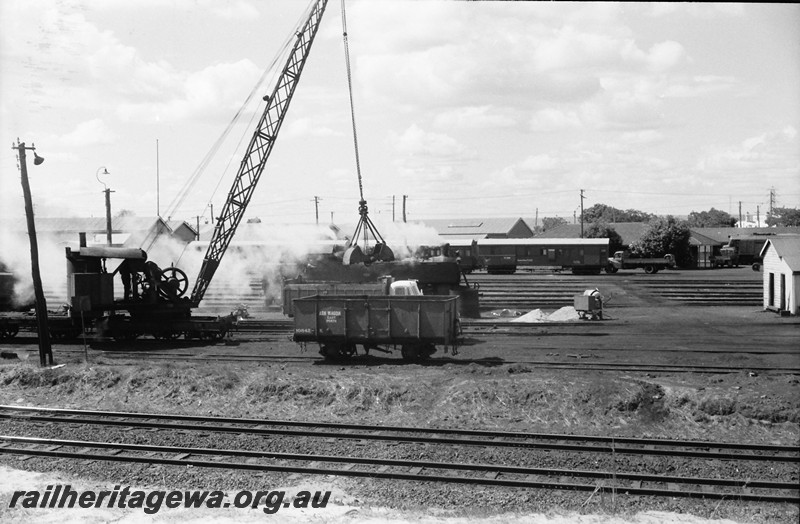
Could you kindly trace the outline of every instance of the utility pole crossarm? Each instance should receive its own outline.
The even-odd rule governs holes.
[[[265,166],[293,95],[328,1],[318,0],[314,5],[302,29],[298,31],[294,46],[271,95],[265,98],[267,105],[254,133],[217,222],[191,296],[191,301],[195,306],[200,303],[242,218]]]

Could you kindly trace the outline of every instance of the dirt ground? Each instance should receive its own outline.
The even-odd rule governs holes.
[[[694,308],[622,308],[608,311],[608,320],[536,327],[525,337],[509,335],[503,318],[486,324],[485,330],[469,336],[460,353],[443,364],[436,354],[430,363],[403,364],[397,355],[357,359],[347,363],[270,363],[120,360],[93,348],[86,364],[80,351],[63,352],[54,346],[58,369],[40,369],[32,340],[0,345],[0,349],[22,358],[0,360],[0,404],[112,410],[401,425],[688,439],[797,445],[800,440],[800,375],[747,370],[771,367],[800,367],[799,322],[750,307],[698,307]],[[509,514],[489,503],[488,509],[440,507],[389,496],[382,498],[366,484],[306,478],[316,486],[332,484],[337,502],[320,514],[280,513],[287,521],[366,522],[417,521],[434,522],[613,522],[793,522],[798,518],[796,506],[720,503],[632,505],[617,511],[603,505],[587,512],[572,504],[514,507]],[[51,468],[35,471],[3,459],[0,484],[0,520],[64,521],[64,513],[17,512],[7,508],[7,498],[15,486],[41,486],[65,477],[76,485],[107,486],[109,479]],[[548,369],[531,364],[506,363],[523,359],[563,362],[691,363],[745,367],[745,372],[729,374],[653,373]],[[237,345],[214,344],[180,349],[206,353],[298,354],[300,348],[284,336],[236,334]],[[93,514],[69,515],[83,521],[136,521],[142,514],[100,511]],[[212,516],[179,511],[159,514],[160,521],[199,521]],[[252,515],[232,512],[213,514],[214,521],[248,521]]]

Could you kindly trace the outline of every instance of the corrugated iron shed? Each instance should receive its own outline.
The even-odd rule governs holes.
[[[626,246],[640,239],[648,227],[648,223],[642,222],[621,222],[607,224],[619,234],[622,239],[622,243]],[[581,232],[581,228],[580,224],[564,224],[537,235],[537,238],[580,238]],[[584,233],[588,228],[590,224],[584,224]]]
[[[446,219],[429,219],[418,221],[424,225],[435,229],[440,236],[444,238],[474,239],[478,240],[489,238],[529,238],[533,236],[533,232],[524,219],[518,217],[514,218],[468,218]]]

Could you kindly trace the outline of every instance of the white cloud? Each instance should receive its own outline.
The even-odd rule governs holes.
[[[637,145],[641,145],[652,144],[662,142],[665,138],[664,134],[661,131],[650,129],[635,131],[629,132],[625,132],[620,135],[620,141],[626,144]]]
[[[457,108],[440,113],[434,118],[433,123],[434,127],[441,129],[480,129],[510,127],[516,124],[516,120],[512,116],[507,116],[503,110],[498,107],[488,106],[469,106]]]
[[[137,101],[122,101],[117,110],[118,117],[124,121],[159,122],[171,122],[186,119],[203,119],[215,116],[234,114],[246,97],[246,87],[255,84],[260,75],[258,68],[248,60],[242,60],[236,63],[217,64],[191,74],[175,73],[169,88],[160,93],[160,97],[153,99],[148,98]],[[136,100],[135,96],[125,100]]]
[[[294,118],[285,124],[281,131],[281,136],[296,137],[325,137],[336,136],[339,134],[336,131],[312,118]]]
[[[224,2],[220,2],[216,0],[210,0],[210,11],[221,18],[234,20],[241,19],[255,18],[259,16],[259,11],[254,5],[249,2],[242,0]]]
[[[581,119],[576,111],[563,110],[552,108],[546,108],[536,112],[531,119],[530,124],[530,130],[537,132],[544,132],[572,128],[576,128],[582,125]]]
[[[391,134],[390,139],[394,148],[398,153],[411,157],[424,158],[432,160],[462,161],[469,158],[474,158],[475,153],[452,137],[446,134],[426,132],[417,125],[411,125],[401,135]]]
[[[685,2],[653,2],[648,5],[650,15],[656,17],[666,16],[678,14],[688,14],[695,17],[702,18],[714,18],[721,15],[734,16],[743,16],[745,13],[745,7],[742,3],[729,2],[725,3]]]
[[[60,141],[67,146],[75,146],[84,147],[99,144],[104,144],[113,143],[117,138],[117,136],[102,119],[94,119],[92,120],[79,123],[74,130],[60,137]]]
[[[690,78],[677,78],[668,86],[663,90],[663,96],[670,98],[686,98],[697,97],[732,90],[730,89],[740,88],[740,81],[731,76],[703,75],[698,75]]]
[[[658,72],[662,72],[675,66],[680,62],[684,55],[684,47],[676,41],[665,41],[653,45],[649,51],[647,59],[648,67],[652,70]]]
[[[695,168],[702,172],[744,172],[756,177],[777,172],[794,173],[800,176],[800,149],[797,138],[797,129],[789,125],[779,130],[765,132],[745,139],[735,146],[718,148],[699,160]]]

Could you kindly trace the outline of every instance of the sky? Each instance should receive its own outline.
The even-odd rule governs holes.
[[[407,219],[559,216],[571,221],[583,202],[678,216],[714,208],[733,213],[765,213],[771,201],[780,207],[800,207],[800,4],[491,2],[347,0],[347,25],[353,81],[353,99],[363,191],[373,221],[402,220],[404,200]],[[105,216],[103,189],[111,187],[112,215],[124,209],[139,215],[203,222],[221,209],[255,125],[272,85],[257,86],[262,75],[273,81],[286,56],[280,53],[309,9],[306,0],[3,0],[0,4],[0,136],[0,218],[23,216],[24,208],[15,146],[19,139],[46,160],[34,167],[30,151],[27,164],[36,216]],[[245,216],[281,223],[357,222],[360,196],[347,84],[340,1],[330,1],[271,156]],[[246,107],[224,142],[218,142],[253,89],[257,103]]]

